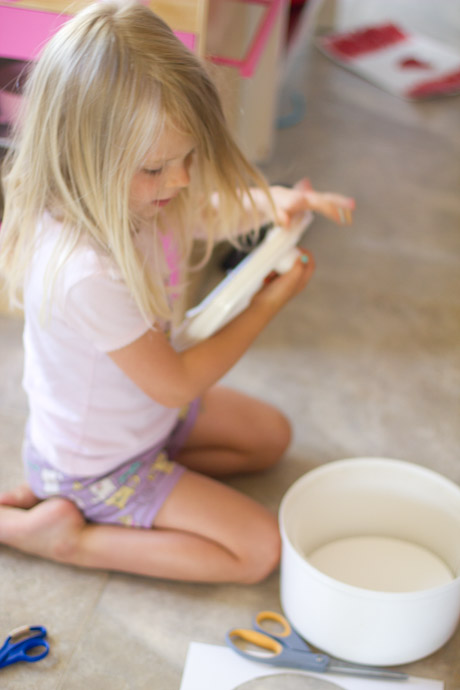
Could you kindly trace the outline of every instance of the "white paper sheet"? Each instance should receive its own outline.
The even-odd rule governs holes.
[[[239,686],[255,678],[289,672],[289,669],[277,668],[265,664],[249,661],[239,656],[227,647],[192,642],[189,647],[180,690],[234,690]],[[412,677],[404,681],[393,681],[373,680],[342,676],[335,674],[317,674],[296,670],[290,672],[322,678],[336,684],[344,690],[444,690],[444,685],[443,681],[438,681]]]

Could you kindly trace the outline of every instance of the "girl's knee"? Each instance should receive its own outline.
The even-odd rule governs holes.
[[[277,463],[286,451],[290,444],[292,439],[292,428],[289,419],[279,410],[273,407],[270,420],[266,430],[266,434],[264,438],[265,452],[267,462],[267,466],[271,466]]]
[[[255,584],[264,580],[278,567],[281,553],[281,539],[276,518],[273,516],[269,516],[273,519],[268,519],[264,525],[263,528],[254,533],[253,538],[241,556],[241,568],[239,582],[246,584]]]
[[[282,412],[277,410],[277,438],[279,446],[281,450],[281,454],[285,452],[289,446],[291,442],[292,438],[292,428],[291,424],[289,420]]]

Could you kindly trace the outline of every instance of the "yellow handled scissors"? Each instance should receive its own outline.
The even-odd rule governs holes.
[[[318,672],[335,673],[376,679],[397,680],[408,680],[408,675],[400,672],[368,666],[359,665],[335,659],[323,653],[314,652],[302,638],[294,631],[286,618],[281,614],[271,611],[261,611],[255,617],[252,629],[236,628],[229,631],[226,636],[226,642],[229,647],[246,659],[272,665]]]

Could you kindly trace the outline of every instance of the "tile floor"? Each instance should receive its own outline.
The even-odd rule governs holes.
[[[228,376],[226,382],[283,406],[293,421],[296,437],[281,466],[261,476],[234,480],[233,484],[276,511],[284,492],[303,472],[329,461],[354,456],[382,456],[404,459],[438,471],[460,483],[460,138],[459,97],[416,105],[398,100],[337,67],[313,51],[302,86],[307,102],[306,116],[299,125],[279,132],[272,160],[264,168],[271,181],[291,183],[306,173],[317,188],[343,191],[357,198],[356,220],[352,229],[339,229],[317,218],[303,241],[318,259],[316,276],[306,292],[287,307]],[[232,625],[246,623],[259,608],[279,608],[277,573],[258,586],[209,586],[171,583],[105,572],[89,572],[46,562],[1,547],[0,552],[0,634],[25,623],[46,625],[52,652],[40,663],[1,670],[0,687],[6,690],[71,690],[85,688],[120,690],[178,690],[188,646],[192,640],[222,645],[224,632]],[[0,487],[7,487],[21,479],[19,457],[26,407],[20,384],[22,359],[20,319],[0,316]],[[412,674],[445,681],[445,690],[460,689],[460,629],[447,645],[431,657],[406,667]]]

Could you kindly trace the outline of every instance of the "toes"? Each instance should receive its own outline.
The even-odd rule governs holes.
[[[27,509],[32,507],[39,503],[40,501],[31,490],[27,484],[22,484],[9,491],[0,494],[0,504],[3,505]]]

